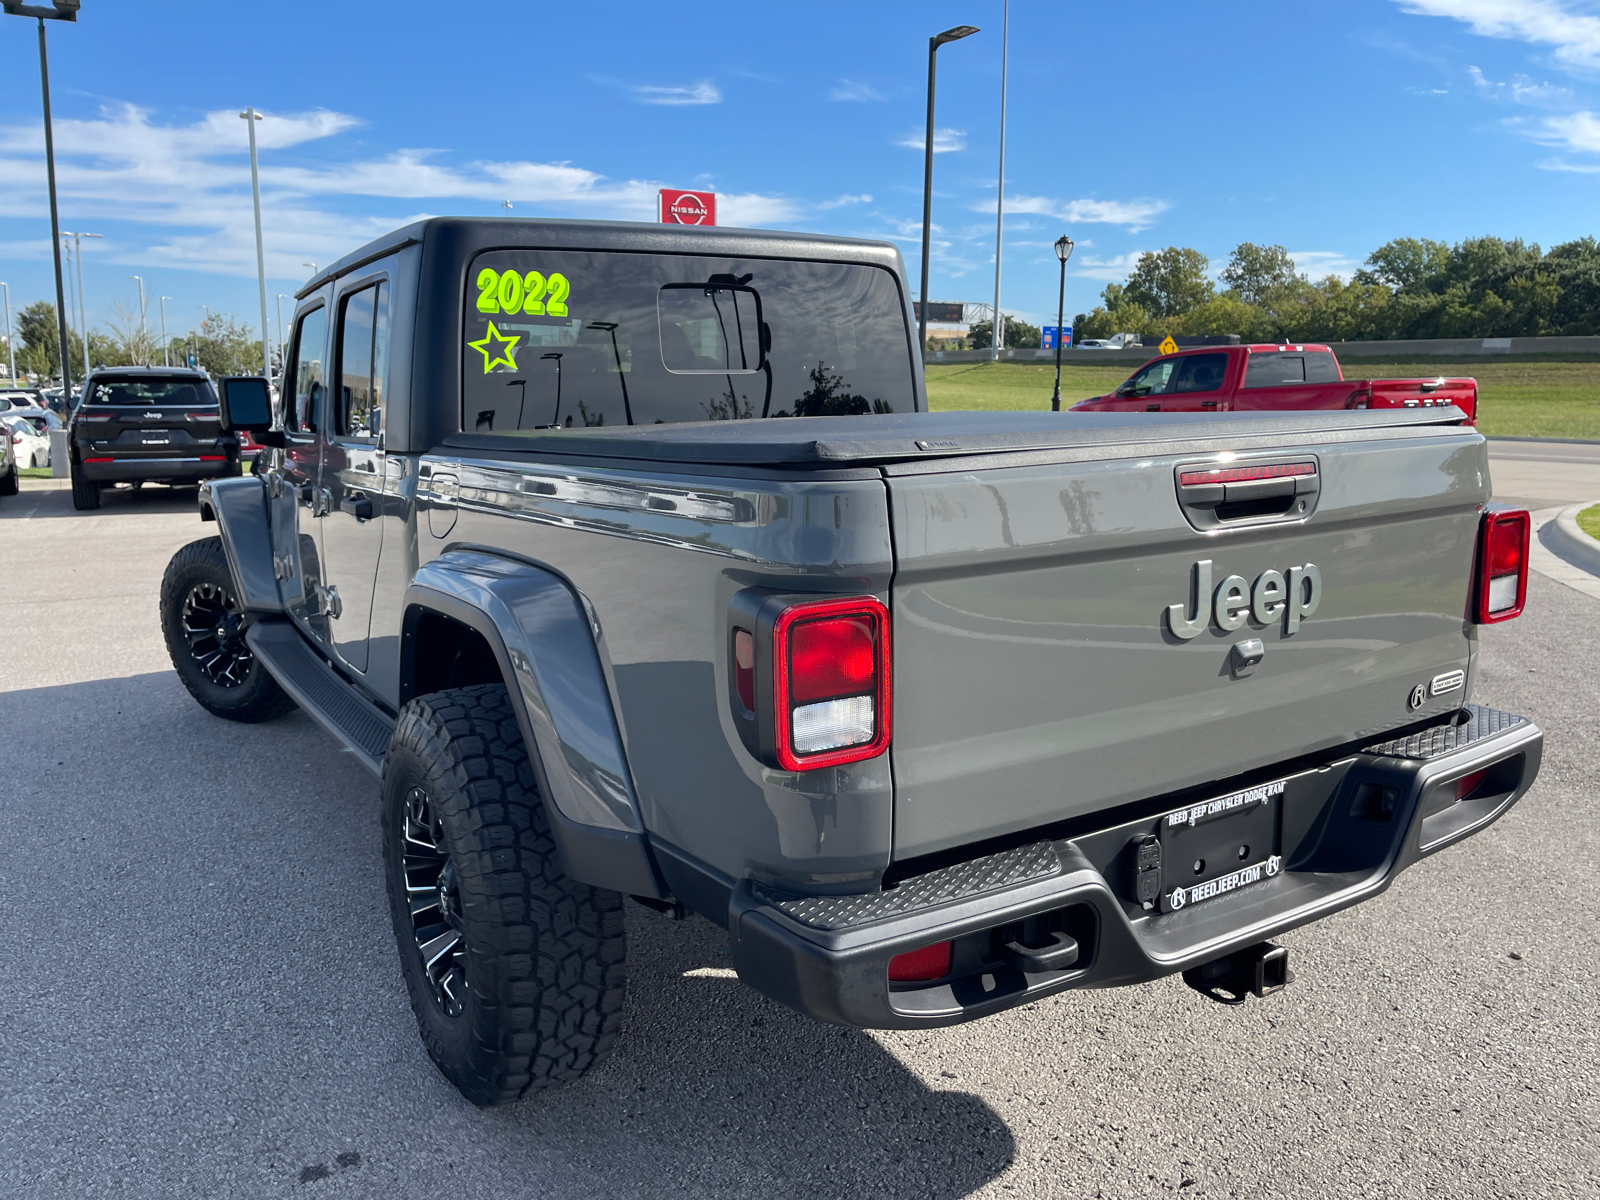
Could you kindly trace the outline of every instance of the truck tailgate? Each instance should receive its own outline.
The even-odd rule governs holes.
[[[1416,684],[1470,668],[1476,633],[1465,617],[1480,508],[1490,495],[1483,439],[1462,426],[1223,439],[1197,425],[1187,441],[1121,451],[1138,457],[1110,458],[1104,448],[887,465],[897,563],[893,588],[895,857],[904,859],[1237,775],[1459,707],[1471,681],[1410,707]],[[1197,529],[1180,502],[1176,468],[1213,467],[1220,461],[1234,465],[1311,462],[1319,484],[1305,515],[1247,517]],[[1231,632],[1209,618],[1202,632],[1184,640],[1169,629],[1168,607],[1196,616],[1193,595],[1201,561],[1210,561],[1212,591],[1234,574],[1252,586],[1264,573],[1314,565],[1322,580],[1317,609],[1290,632],[1288,619],[1258,621],[1253,611]],[[1260,638],[1264,654],[1253,668],[1241,666],[1234,645]]]

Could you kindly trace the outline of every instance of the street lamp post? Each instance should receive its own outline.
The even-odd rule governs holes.
[[[1063,342],[1064,304],[1064,286],[1065,266],[1074,248],[1074,241],[1068,236],[1064,235],[1054,243],[1054,248],[1060,264],[1060,281],[1058,293],[1058,319],[1055,337],[1055,382],[1051,405],[1052,411],[1060,411],[1060,384]]]
[[[135,280],[138,286],[139,300],[139,322],[140,342],[139,349],[142,355],[145,350],[147,338],[146,322],[145,318],[146,304],[142,277],[134,274],[126,277]]]
[[[286,362],[287,346],[283,321],[281,301],[286,298],[286,294],[276,294],[277,319],[278,327],[278,342],[280,358],[280,378],[286,370]]]
[[[163,348],[163,358],[164,366],[171,367],[170,361],[169,344],[164,304],[167,299],[174,298],[160,295],[159,300]]]
[[[976,26],[960,25],[929,38],[929,53],[925,147],[925,167],[921,259],[920,309],[918,322],[919,332],[919,354],[926,351],[927,341],[926,331],[928,319],[931,228],[931,205],[934,153],[936,53],[940,46],[948,42],[964,38],[980,31]]]
[[[311,274],[308,278],[314,277],[317,272],[317,264],[314,262],[303,262],[302,265],[307,266],[310,270]]]
[[[48,189],[56,295],[56,307],[63,400],[67,409],[71,408],[70,357],[60,239],[61,235],[59,220],[53,148],[53,133],[48,75],[46,20],[51,19],[75,22],[80,0],[53,0],[49,6],[6,0],[0,6],[6,14],[37,18]]]
[[[270,342],[264,262],[264,250],[255,122],[263,119],[262,114],[250,107],[238,115],[247,122],[249,133],[249,144],[254,212],[263,359],[263,377],[270,379]]]
[[[14,348],[14,339],[12,330],[9,303],[9,287],[7,283],[0,281],[0,291],[3,291],[9,373],[8,380],[9,386],[17,387]]]
[[[70,236],[74,238],[78,291],[78,308],[82,330],[82,339],[84,374],[85,381],[90,370],[87,317],[84,297],[81,246],[81,238],[103,238],[101,234],[63,231],[63,236]]]
[[[1009,0],[1005,0],[1003,11],[1001,91],[997,205],[995,295],[991,342],[992,348],[991,359],[998,362],[1004,342],[1004,327],[1001,309],[1001,275],[1006,111],[1009,16]]]

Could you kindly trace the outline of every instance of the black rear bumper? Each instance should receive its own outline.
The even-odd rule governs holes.
[[[734,889],[728,928],[740,979],[790,1006],[825,1021],[865,1028],[917,1028],[961,1023],[1073,987],[1110,987],[1148,981],[1216,959],[1375,896],[1415,861],[1486,828],[1525,793],[1539,770],[1544,734],[1528,719],[1470,705],[1445,722],[1325,763],[1285,771],[1280,813],[1281,869],[1208,902],[1164,912],[1141,903],[1136,894],[1137,847],[1181,801],[1091,833],[1015,847],[902,880],[895,888],[868,895],[800,898],[748,879]],[[1076,961],[1062,970],[1029,971],[998,947],[1022,930],[1069,929],[1081,949]],[[939,981],[891,985],[887,972],[891,957],[945,939],[953,942],[952,971]],[[1470,790],[1457,784],[1482,771]]]

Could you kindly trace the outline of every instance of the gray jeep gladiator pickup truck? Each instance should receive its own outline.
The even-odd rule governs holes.
[[[200,703],[220,717],[259,722],[299,705],[381,781],[383,855],[402,968],[426,1048],[445,1075],[480,1105],[579,1076],[608,1053],[622,1019],[625,897],[672,916],[699,913],[725,928],[740,979],[802,1013],[853,1027],[912,1028],[960,1023],[1067,989],[1128,985],[1178,972],[1211,997],[1238,1002],[1287,982],[1286,952],[1267,939],[1380,893],[1410,864],[1488,826],[1530,787],[1543,737],[1530,720],[1471,704],[1478,627],[1521,612],[1528,559],[1528,514],[1492,509],[1484,438],[1453,408],[1279,414],[936,413],[927,410],[902,263],[893,246],[810,235],[582,222],[436,219],[405,227],[319,272],[300,293],[278,411],[259,378],[222,381],[224,426],[268,446],[257,475],[207,482],[199,504],[220,535],[180,550],[163,580],[161,618],[176,670]]]

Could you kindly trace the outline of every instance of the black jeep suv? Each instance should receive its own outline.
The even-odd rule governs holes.
[[[238,438],[222,431],[216,395],[206,374],[186,369],[129,367],[100,369],[89,376],[83,398],[69,425],[71,476],[74,507],[80,510],[99,508],[101,488],[121,482],[191,485],[206,479],[239,474]]]

